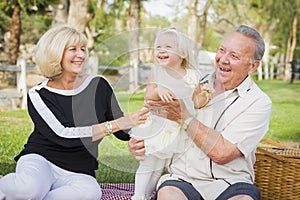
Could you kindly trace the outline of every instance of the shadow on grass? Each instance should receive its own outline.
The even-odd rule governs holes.
[[[0,175],[5,175],[9,173],[15,172],[16,164],[17,163],[0,163],[0,167],[1,171],[0,170]]]

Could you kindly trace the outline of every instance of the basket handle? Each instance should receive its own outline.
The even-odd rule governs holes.
[[[259,152],[261,152],[269,156],[281,161],[286,161],[286,159],[282,156],[274,154],[266,150],[259,146],[257,148],[258,153]],[[261,142],[268,143],[276,147],[283,148],[289,148],[286,146],[281,144],[266,138],[263,138],[261,141]]]
[[[261,147],[258,146],[256,150],[259,152],[263,153],[278,160],[282,161],[286,161],[286,159],[282,156],[274,154],[266,150]]]
[[[271,145],[282,148],[290,148],[286,146],[271,140],[266,138],[264,138],[259,142],[267,143],[271,144]]]

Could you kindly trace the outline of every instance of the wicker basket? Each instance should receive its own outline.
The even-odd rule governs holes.
[[[254,166],[255,176],[255,185],[260,189],[261,193],[261,200],[270,199],[278,199],[282,200],[293,199],[300,199],[300,148],[290,148],[283,145],[267,139],[263,139],[261,143],[268,143],[268,145],[263,145],[258,147],[256,151],[256,162]]]

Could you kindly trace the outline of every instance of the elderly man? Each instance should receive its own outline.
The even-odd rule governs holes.
[[[205,78],[213,89],[212,98],[208,104],[199,110],[195,117],[190,114],[180,99],[167,104],[160,102],[149,102],[148,105],[151,111],[159,111],[157,115],[164,116],[181,124],[189,136],[189,140],[185,140],[186,152],[174,155],[167,165],[167,173],[160,178],[155,199],[178,199],[182,200],[217,199],[260,199],[260,192],[254,184],[254,175],[255,151],[259,142],[264,136],[268,129],[272,103],[268,96],[252,81],[250,76],[258,67],[263,56],[265,47],[263,39],[256,30],[242,24],[233,31],[224,41],[215,56],[215,73]],[[131,139],[128,144],[131,152],[138,160],[145,152],[143,141],[138,141]]]

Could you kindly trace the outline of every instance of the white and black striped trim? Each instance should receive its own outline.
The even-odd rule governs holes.
[[[45,88],[54,92],[57,93],[65,95],[72,95],[80,93],[81,91],[87,87],[90,82],[95,76],[89,76],[80,87],[74,90],[59,90],[51,88],[46,86],[48,80],[46,80],[39,85],[38,85],[34,87],[29,90],[29,96],[33,105],[39,114],[43,119],[55,133],[56,134],[61,137],[66,138],[76,138],[91,137],[92,135],[92,128],[91,126],[79,127],[64,127],[54,115],[46,105],[41,98],[38,92],[40,89]]]

